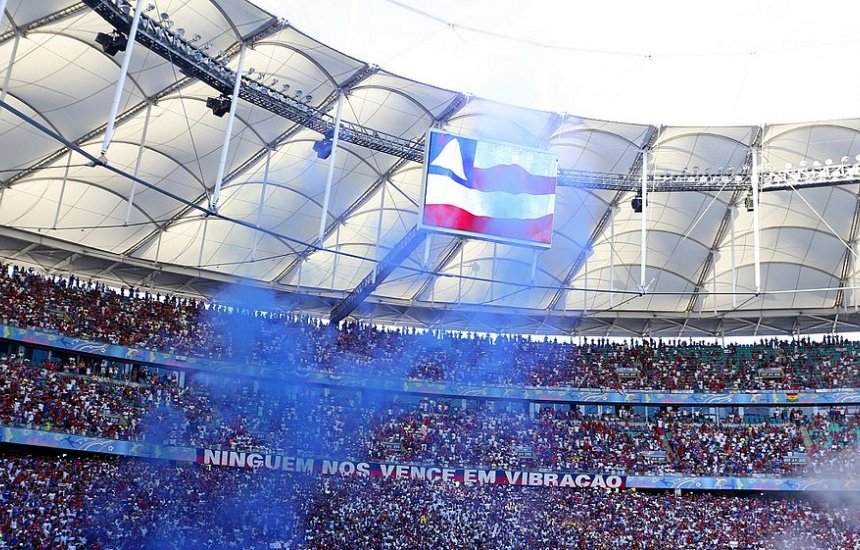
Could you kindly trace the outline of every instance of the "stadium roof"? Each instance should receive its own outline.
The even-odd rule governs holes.
[[[682,127],[612,122],[511,106],[410,80],[332,49],[255,5],[241,0],[170,0],[145,13],[105,166],[97,162],[124,53],[108,56],[94,38],[118,26],[127,33],[132,11],[111,0],[8,0],[0,31],[0,78],[9,79],[1,97],[9,106],[0,114],[0,254],[8,261],[31,264],[53,272],[70,271],[124,284],[213,297],[225,283],[238,282],[279,290],[277,306],[325,315],[352,290],[416,227],[421,193],[420,141],[432,125],[454,132],[550,149],[558,154],[566,179],[559,189],[552,249],[544,251],[436,235],[420,243],[360,305],[353,315],[375,322],[490,331],[605,334],[702,335],[853,330],[857,327],[854,252],[860,214],[855,156],[860,154],[860,119],[725,127]],[[249,45],[217,213],[210,210],[229,115],[218,119],[206,106],[207,99],[230,89],[242,42]],[[331,125],[339,89],[347,93],[342,115],[348,130],[339,145],[324,238],[317,242],[328,163],[317,158],[311,147]],[[640,293],[640,216],[628,206],[638,184],[644,149],[654,187],[647,218],[646,293]],[[761,206],[761,293],[756,294],[753,215],[744,208],[754,148],[761,150]]]

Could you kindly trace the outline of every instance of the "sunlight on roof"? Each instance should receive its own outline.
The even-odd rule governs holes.
[[[854,23],[860,18],[860,3],[845,1],[824,2],[740,0],[706,3],[671,0],[660,2],[607,1],[593,2],[487,0],[422,2],[415,0],[255,0],[262,7],[285,18],[298,29],[343,52],[409,78],[511,104],[602,119],[657,124],[692,125],[760,124],[856,117],[860,111],[860,71],[854,70],[860,48]]]

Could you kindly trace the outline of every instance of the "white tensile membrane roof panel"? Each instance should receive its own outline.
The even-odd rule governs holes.
[[[342,141],[338,146],[328,211],[322,212],[329,164],[312,150],[322,135],[244,100],[238,101],[217,217],[205,213],[216,183],[227,119],[215,117],[205,103],[220,92],[178,70],[175,65],[137,43],[119,108],[121,118],[107,156],[111,170],[101,167],[11,112],[0,112],[0,231],[22,245],[8,256],[49,269],[59,268],[24,250],[35,244],[132,263],[138,271],[168,269],[202,280],[247,282],[318,300],[304,303],[308,310],[323,311],[356,287],[419,221],[422,188],[422,164]],[[557,189],[552,248],[539,250],[435,234],[409,254],[356,312],[381,323],[478,323],[485,327],[531,327],[536,331],[603,331],[608,324],[630,331],[690,321],[707,331],[730,319],[809,312],[821,316],[853,308],[857,266],[850,244],[858,239],[858,185],[767,192],[761,194],[761,295],[755,295],[753,215],[744,208],[745,194],[728,189],[703,192],[662,192],[649,196],[644,296],[641,292],[641,216],[629,207],[636,192],[568,186]],[[505,104],[469,95],[463,103],[457,91],[398,75],[315,40],[310,30],[277,23],[277,17],[241,0],[174,0],[158,3],[153,18],[163,12],[213,54],[230,51],[227,66],[238,67],[238,40],[257,36],[244,61],[246,73],[256,82],[286,91],[334,117],[338,89],[350,82],[342,106],[342,120],[407,140],[422,140],[431,126],[470,136],[552,150],[563,170],[609,174],[639,185],[643,147],[648,147],[648,177],[696,173],[742,173],[749,170],[751,145],[760,144],[762,169],[855,161],[860,152],[860,122],[856,119],[767,125],[689,126],[618,122]],[[95,34],[112,30],[99,15],[74,3],[10,1],[0,31],[0,83],[10,76],[5,102],[31,120],[97,157],[124,52],[110,58],[95,41]],[[126,271],[110,268],[90,273],[108,279]],[[149,185],[136,184],[127,175],[135,173]],[[12,28],[32,27],[16,39]]]

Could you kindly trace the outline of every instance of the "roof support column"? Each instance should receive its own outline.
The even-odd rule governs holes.
[[[0,90],[0,102],[5,102],[11,78],[14,63],[17,55],[17,51],[20,40],[20,35],[16,33],[11,52],[10,58],[6,68],[2,90]],[[0,7],[0,23],[2,23],[3,11]],[[5,0],[0,0],[0,4],[5,3]],[[2,106],[0,106],[0,110],[2,110]]]
[[[152,110],[152,104],[148,102],[146,109],[144,124],[141,135],[138,153],[133,174],[134,178],[132,182],[132,186],[128,202],[127,211],[125,221],[125,225],[128,225],[133,205],[136,192],[137,180],[139,173],[145,148],[145,144]]]
[[[530,284],[534,286],[536,276],[538,256],[538,250],[536,247],[533,251],[531,266],[530,277]]]
[[[583,300],[583,315],[586,315],[588,312],[588,293],[587,295],[589,285],[588,272],[588,256],[586,255],[583,266],[584,268],[584,277]]]
[[[208,227],[209,216],[205,216],[204,220],[202,234],[199,251],[198,258],[197,266],[198,268],[202,267],[203,263],[203,255]]]
[[[854,254],[851,255],[851,301],[854,302],[854,313],[857,313],[858,304],[857,301],[857,243],[856,241],[850,244],[854,249]]]
[[[214,188],[212,196],[210,200],[210,211],[217,212],[224,175],[236,112],[239,100],[239,96],[244,65],[248,46],[243,43],[241,47],[234,83],[224,140],[222,147],[220,160]]]
[[[647,210],[648,206],[647,193],[648,155],[648,151],[643,149],[642,159],[641,194],[642,203],[641,224],[640,283],[639,287],[640,292],[644,294],[647,290],[645,280],[646,274],[647,252]]]
[[[759,172],[758,168],[759,156],[759,150],[755,145],[752,151],[751,180],[753,204],[753,226],[754,248],[754,263],[755,289],[756,295],[761,294],[761,272],[760,249],[760,218],[759,187]]]
[[[162,242],[162,237],[164,233],[164,228],[162,227],[158,229],[158,235],[156,245],[156,251],[154,259],[155,266],[159,264],[160,251]]]
[[[338,224],[336,229],[335,236],[335,242],[333,263],[331,277],[331,289],[334,290],[336,285],[336,273],[338,269],[338,261],[340,256],[341,255],[337,253],[339,249],[340,243],[340,232],[342,224]]]
[[[615,271],[615,234],[614,219],[618,209],[616,206],[612,206],[610,212],[610,217],[609,221],[610,229],[610,262],[609,285],[609,300],[610,308],[614,307]]]
[[[266,152],[266,159],[264,167],[264,172],[256,220],[256,226],[261,228],[262,217],[267,187],[269,180],[271,156],[272,152],[271,148],[268,148]],[[254,238],[251,255],[251,260],[256,262],[256,255],[261,233],[257,231]]]
[[[429,260],[431,249],[432,233],[428,234],[425,240],[425,244],[423,257],[423,261],[422,265],[425,269],[429,267]],[[431,297],[432,295],[432,289],[431,291]]]
[[[712,281],[712,287],[713,297],[712,301],[713,307],[713,312],[716,317],[717,313],[717,291],[716,268],[716,263],[715,261],[712,270],[713,270]]]
[[[460,305],[462,298],[463,277],[464,257],[464,250],[465,246],[461,246],[460,249],[459,275],[458,279],[458,283],[457,304]]]
[[[2,113],[8,91],[10,81],[14,62],[17,55],[17,50],[20,40],[20,34],[16,33],[9,61],[6,70],[2,90],[0,90],[0,113]],[[2,23],[5,11],[6,0],[0,0],[0,23]],[[0,205],[2,205],[3,198],[6,188],[9,186],[8,183],[0,188]]]
[[[146,4],[145,0],[137,0],[135,10],[126,43],[125,53],[121,67],[120,74],[118,78],[104,136],[101,152],[102,158],[106,155],[108,151],[115,128],[116,120],[123,91],[128,72],[133,51],[140,21],[144,6]]]
[[[54,218],[52,229],[56,229],[64,196],[65,191],[68,178],[72,155],[72,151],[69,151],[68,158],[64,172],[63,181],[62,179],[61,187]]]
[[[730,231],[730,249],[731,263],[732,307],[733,309],[737,308],[737,298],[736,294],[737,290],[736,255],[735,248],[735,233],[734,222],[731,220]],[[735,215],[734,211],[731,215]],[[714,277],[716,277],[715,273]]]
[[[493,303],[495,299],[494,292],[495,280],[495,276],[497,256],[497,243],[493,242],[493,251],[491,265],[491,270],[489,279],[490,303]]]
[[[382,246],[381,247],[382,230],[384,219],[385,202],[386,182],[384,181],[380,188],[380,193],[381,197],[379,214],[377,222],[376,235],[376,259],[381,260],[384,256]]]
[[[332,140],[332,149],[329,159],[329,163],[319,228],[319,242],[322,244],[324,240],[331,192],[331,188],[333,180],[339,137],[344,93],[340,91],[337,102],[334,129]]]

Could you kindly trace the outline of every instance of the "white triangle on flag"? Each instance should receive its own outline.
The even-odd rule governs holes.
[[[431,165],[450,170],[459,178],[466,180],[465,171],[459,141],[456,139],[451,139],[444,147],[438,156],[432,161]]]

